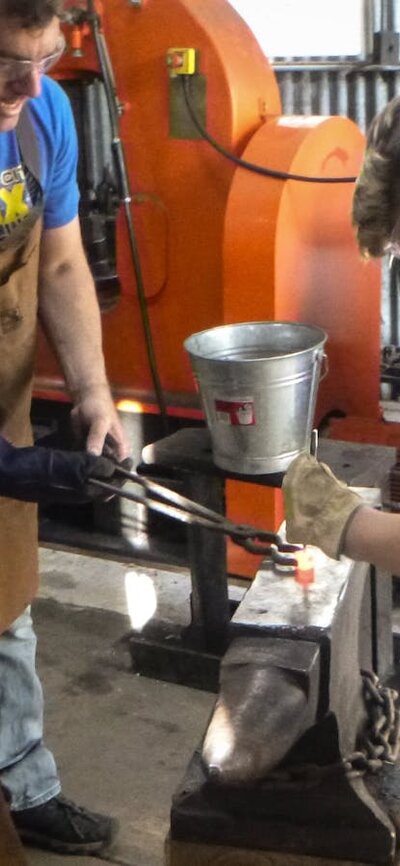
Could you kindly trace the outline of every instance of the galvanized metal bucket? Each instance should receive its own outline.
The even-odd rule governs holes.
[[[302,323],[265,321],[220,326],[191,335],[184,343],[199,390],[212,440],[213,458],[217,466],[228,471],[241,474],[267,474],[285,471],[296,455],[304,450],[309,450],[319,381],[322,377],[322,363],[326,363],[324,346],[328,335],[318,327]]]

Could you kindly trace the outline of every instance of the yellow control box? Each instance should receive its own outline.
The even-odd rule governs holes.
[[[196,48],[168,48],[166,59],[167,65],[170,75],[193,75],[196,71]]]

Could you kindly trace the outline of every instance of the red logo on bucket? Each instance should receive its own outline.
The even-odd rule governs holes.
[[[232,426],[250,426],[256,424],[253,400],[229,400],[215,399],[214,403],[216,412],[217,420],[222,423]]]

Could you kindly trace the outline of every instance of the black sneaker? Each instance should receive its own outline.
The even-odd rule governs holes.
[[[23,842],[43,849],[66,854],[88,854],[100,851],[110,845],[114,838],[119,825],[115,819],[92,812],[79,806],[59,795],[42,805],[24,810],[11,812],[11,816],[18,833]]]

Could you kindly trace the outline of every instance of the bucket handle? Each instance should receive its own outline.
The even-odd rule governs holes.
[[[321,371],[319,381],[322,381],[327,375],[329,371],[329,360],[327,355],[324,351],[316,354],[316,359],[320,359],[321,367]]]
[[[311,389],[311,394],[315,393],[314,398],[310,403],[309,407],[306,430],[311,432],[315,408],[316,398],[316,391],[315,391],[316,379],[318,371],[322,369],[322,371],[319,376],[319,381],[325,378],[329,370],[328,357],[324,351],[317,351],[314,356]]]

